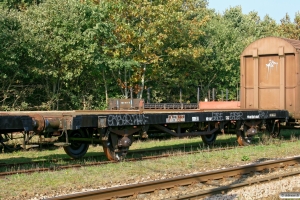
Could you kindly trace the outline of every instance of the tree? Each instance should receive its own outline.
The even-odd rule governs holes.
[[[207,96],[209,90],[215,88],[218,93],[217,95],[217,99],[222,99],[222,91],[229,90],[229,99],[234,100],[238,99],[237,94],[237,89],[239,88],[240,76],[240,55],[246,46],[259,38],[279,34],[276,32],[277,26],[274,20],[267,15],[262,22],[257,12],[251,12],[248,14],[243,14],[240,6],[232,7],[226,10],[222,15],[213,13],[211,16],[212,20],[208,24],[206,31],[207,37],[203,39],[206,49],[211,49],[210,53],[208,53],[204,62],[206,62],[206,76],[201,78],[202,94],[203,96]]]
[[[201,13],[205,8],[202,7],[206,1],[197,1],[189,0],[182,3],[182,1],[148,1],[136,0],[128,2],[116,0],[111,2],[111,14],[110,19],[117,25],[114,33],[120,44],[120,48],[114,50],[114,54],[115,58],[121,58],[130,65],[119,66],[130,75],[129,80],[122,79],[119,84],[126,89],[126,86],[133,87],[138,98],[142,98],[144,88],[149,87],[153,87],[156,91],[160,91],[167,94],[172,87],[174,87],[179,90],[178,84],[183,87],[190,82],[189,76],[181,78],[182,74],[187,75],[193,73],[193,70],[202,69],[199,65],[199,61],[205,50],[198,41],[199,37],[204,34],[201,29],[206,23],[208,19],[207,16],[203,16]],[[160,102],[168,99],[156,99]]]
[[[25,99],[26,95],[32,93],[32,89],[27,85],[30,85],[30,71],[24,63],[27,59],[25,47],[22,44],[23,36],[22,31],[22,26],[20,22],[16,17],[18,13],[13,11],[9,12],[10,11],[4,9],[0,9],[0,30],[1,28],[0,37],[0,69],[1,67],[0,74],[1,92],[0,90],[1,98],[1,110],[22,109],[27,108],[27,103]]]
[[[5,6],[4,7],[9,9],[10,10],[24,11],[25,10],[32,5],[37,5],[43,2],[43,0],[0,0],[0,5],[1,3]]]
[[[282,36],[288,38],[298,40],[300,40],[300,12],[296,13],[296,14],[293,22],[292,23],[290,17],[287,13],[286,15],[282,20],[281,18],[281,23],[279,27],[280,32]]]
[[[105,48],[109,48],[107,45],[113,37],[111,34],[111,25],[106,21],[107,13],[105,5],[96,5],[89,3],[81,3],[76,0],[64,1],[54,0],[50,0],[37,6],[31,6],[26,13],[22,14],[22,23],[26,37],[25,42],[31,57],[35,62],[31,64],[31,69],[35,74],[36,80],[41,82],[43,90],[41,91],[43,95],[41,99],[45,109],[57,109],[84,108],[84,103],[86,98],[90,97],[96,88],[94,86],[99,84],[97,82],[103,80],[90,79],[96,76],[97,78],[101,77],[102,70],[100,68],[105,59]]]

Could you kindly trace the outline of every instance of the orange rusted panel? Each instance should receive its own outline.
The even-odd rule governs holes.
[[[202,109],[239,109],[240,107],[240,102],[238,101],[213,101],[209,102],[199,102],[199,108]]]
[[[244,50],[241,55],[241,109],[281,109],[288,110],[291,116],[296,119],[300,119],[300,103],[299,99],[300,95],[300,79],[299,75],[300,63],[299,55],[300,49],[300,41],[283,38],[273,37],[266,37],[253,42],[246,48]]]
[[[109,106],[108,110],[125,110],[136,109],[140,109],[142,108],[144,103],[142,99],[109,99]]]

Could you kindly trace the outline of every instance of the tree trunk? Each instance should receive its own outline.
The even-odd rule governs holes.
[[[140,99],[144,98],[143,97],[143,92],[145,84],[145,79],[146,65],[144,64],[143,63],[143,67],[141,79],[141,87],[138,97]]]
[[[102,72],[103,78],[105,91],[106,103],[107,105],[108,103],[108,93],[107,84],[105,76],[105,71],[103,68],[103,74]]]
[[[127,81],[127,72],[126,74],[127,71],[125,66],[124,69],[125,73],[124,78],[124,83],[125,87],[124,90],[125,95],[125,99],[128,99],[128,94]]]

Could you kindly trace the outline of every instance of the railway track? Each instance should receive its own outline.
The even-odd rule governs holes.
[[[119,163],[115,161],[98,161],[104,156],[102,155],[98,156],[83,157],[84,159],[75,160],[71,158],[59,159],[54,159],[46,161],[42,161],[26,162],[9,164],[1,163],[0,166],[0,177],[3,177],[16,174],[22,174],[38,172],[52,171],[56,171],[73,168],[77,168],[93,166],[97,166],[104,165],[112,163]],[[133,151],[128,154],[135,158],[126,159],[125,162],[133,162],[143,160],[156,159],[169,157],[174,156],[183,155],[181,156],[203,152],[222,151],[237,148],[244,148],[239,146],[235,146],[223,148],[219,147],[214,149],[214,148],[209,149],[205,150],[198,150],[200,149],[194,151],[189,149],[196,149],[200,146],[188,146],[188,149],[184,144],[183,146],[179,146],[166,149],[157,148],[159,149],[141,150]],[[72,164],[63,165],[65,164],[58,164],[63,162],[69,162]],[[294,141],[284,141],[287,142],[296,142]],[[144,154],[148,154],[148,156],[143,156]],[[149,154],[153,154],[150,157]]]
[[[291,172],[282,173],[265,177],[259,179],[247,180],[247,178],[258,172],[263,173],[269,173],[269,172],[290,167],[299,167],[300,157],[290,158],[264,162],[256,164],[252,164],[234,168],[212,171],[166,179],[159,180],[129,185],[104,189],[61,196],[50,198],[48,200],[72,199],[73,200],[102,199],[112,199],[129,197],[133,198],[145,193],[154,193],[158,190],[170,190],[173,188],[186,187],[190,185],[201,184],[211,184],[216,186],[189,194],[176,195],[167,199],[190,199],[204,197],[219,193],[225,193],[226,191],[251,185],[270,181],[300,174],[300,170],[295,170]],[[233,177],[233,182],[221,187],[221,184],[211,183],[214,182],[223,182]]]
[[[10,168],[6,171],[2,172],[0,172],[0,177],[3,177],[16,174],[22,174],[38,172],[52,171],[65,170],[63,169],[78,168],[92,166],[98,166],[113,163],[118,163],[120,162],[112,161],[103,161],[93,162],[81,164],[59,165],[53,165],[48,167],[44,167],[45,161],[38,161],[34,162],[28,162],[13,164],[4,164],[0,165],[0,169],[5,167]],[[168,152],[167,154],[150,156],[146,156],[137,158],[126,159],[126,162],[132,162],[144,160],[155,159],[164,158],[179,155],[183,155],[181,156],[198,153],[200,152],[199,150],[195,151],[177,152],[176,151],[184,149],[186,147],[182,147],[180,148],[174,148],[166,150],[161,149],[153,150],[152,149],[152,153],[163,152]],[[219,151],[228,150],[236,148],[241,148],[239,147],[228,147],[226,148],[221,148],[205,150],[201,150],[201,152],[206,152]],[[22,168],[22,166],[37,166],[34,168],[18,170],[13,170]],[[135,154],[140,153],[138,154],[146,153],[143,151],[145,150],[141,151],[134,152]],[[49,161],[54,163],[59,162],[56,160]],[[65,159],[65,161],[69,161],[72,159]]]

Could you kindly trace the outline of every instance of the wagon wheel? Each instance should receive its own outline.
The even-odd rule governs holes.
[[[0,145],[1,143],[0,150],[1,153],[4,148],[4,151],[12,152],[13,150],[13,149],[7,146],[6,143],[9,139],[8,140],[6,135],[5,133],[5,138],[2,137],[2,134],[0,134]]]
[[[1,154],[2,150],[5,152],[11,152],[22,149],[20,146],[21,145],[18,145],[14,147],[13,148],[10,144],[9,146],[9,141],[12,140],[12,137],[9,137],[7,133],[3,134],[4,135],[0,134],[0,152]]]
[[[217,134],[216,132],[211,134],[205,135],[201,135],[202,141],[207,145],[213,145],[216,140],[218,133]],[[207,129],[206,130],[206,131],[210,131],[211,129],[212,128],[213,128],[210,124]]]
[[[272,121],[267,121],[266,124],[266,129],[270,136],[274,138],[278,138],[280,135],[280,124],[278,120],[270,120]]]
[[[205,135],[201,135],[202,141],[207,145],[213,145],[216,140],[218,134],[216,133],[212,133],[214,134]]]
[[[244,126],[242,125],[241,127],[241,122],[238,122],[237,125],[236,133],[237,137],[237,141],[240,146],[247,146],[251,144],[251,139],[252,139],[251,137],[247,137],[245,133],[246,132]]]
[[[69,146],[65,146],[63,147],[65,152],[71,157],[75,159],[77,159],[83,157],[86,153],[89,147],[89,145],[90,144],[79,141],[70,141],[71,144]],[[69,135],[70,138],[85,138],[87,137],[85,133],[80,130],[78,130],[71,132]]]
[[[129,147],[118,147],[118,142],[123,142],[123,138],[125,138],[126,137],[119,136],[113,133],[108,132],[106,135],[108,135],[105,139],[101,140],[104,142],[102,142],[103,150],[108,160],[115,161],[120,161],[124,159],[129,149]],[[124,142],[126,143],[125,139]]]

